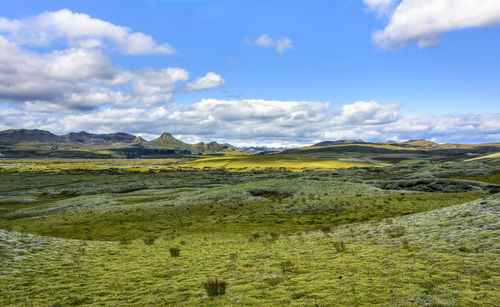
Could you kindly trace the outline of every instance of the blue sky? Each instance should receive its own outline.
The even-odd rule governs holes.
[[[34,85],[40,79],[49,83],[50,93],[41,91],[40,86],[18,88],[24,93],[34,92],[21,97],[0,86],[0,129],[17,128],[42,128],[58,133],[80,130],[95,132],[114,132],[118,130],[153,137],[166,130],[187,141],[226,141],[242,145],[259,144],[293,146],[328,139],[360,138],[372,141],[400,140],[426,138],[441,142],[487,142],[500,140],[500,60],[500,4],[494,0],[482,0],[483,8],[466,0],[436,1],[434,6],[423,0],[267,1],[200,0],[78,1],[6,1],[0,3],[0,37],[4,38],[1,78]],[[42,68],[39,76],[33,71],[10,73],[7,66],[20,51]],[[155,41],[150,49],[132,49],[132,33],[141,33]],[[82,23],[57,24],[64,8],[66,16],[80,16]],[[88,63],[92,70],[76,78],[82,68],[73,62]],[[88,39],[101,42],[98,46],[84,44],[79,40]],[[127,27],[127,36],[110,33]],[[166,68],[176,68],[183,71],[167,72]],[[115,81],[125,74],[128,81]],[[60,69],[43,72],[48,66]],[[72,60],[71,65],[59,66]]]

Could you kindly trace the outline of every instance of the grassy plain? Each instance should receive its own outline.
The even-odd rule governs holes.
[[[349,157],[344,163],[359,163],[370,167],[335,168],[340,165],[303,156],[290,165],[290,156],[249,156],[221,157],[190,161],[180,160],[2,161],[0,173],[0,302],[5,306],[132,305],[231,306],[284,305],[309,306],[355,305],[414,306],[496,306],[500,300],[499,232],[500,228],[499,159],[483,159],[469,162],[405,161],[390,165],[362,155]],[[228,282],[226,295],[208,297],[201,283],[215,278]],[[170,248],[179,248],[179,256],[171,257]],[[328,154],[325,161],[335,161]]]

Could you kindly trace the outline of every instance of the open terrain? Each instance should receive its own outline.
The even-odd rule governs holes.
[[[463,162],[461,155],[454,161],[440,155],[427,155],[425,160],[416,160],[414,151],[368,153],[350,152],[324,151],[321,146],[319,155],[309,148],[262,156],[239,155],[201,159],[113,160],[3,160],[0,166],[0,301],[7,306],[41,305],[46,306],[91,305],[274,305],[316,305],[320,306],[374,304],[394,306],[471,306],[495,306],[499,301],[500,160],[494,157]],[[226,295],[207,296],[203,283],[215,278],[227,282]],[[387,155],[393,158],[399,154],[399,162],[390,162]]]

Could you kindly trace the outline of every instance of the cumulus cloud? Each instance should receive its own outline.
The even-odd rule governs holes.
[[[119,101],[114,100],[110,91],[98,85],[101,81],[112,78],[115,70],[111,63],[101,52],[94,50],[77,49],[71,48],[42,55],[24,49],[8,41],[0,35],[0,101],[5,101],[17,104],[30,104],[44,102],[60,105],[64,109],[81,109],[93,108],[103,104],[100,99],[94,100],[98,93],[109,93],[109,100],[105,102],[118,105]],[[78,97],[88,97],[81,105]]]
[[[397,120],[399,113],[400,104],[396,103],[381,105],[374,101],[366,102],[360,101],[348,105],[344,105],[330,121],[334,124],[348,124],[352,125],[379,124],[383,124],[393,122]]]
[[[480,0],[476,1],[464,0],[435,0],[431,1],[423,0],[402,0],[399,4],[392,12],[387,26],[382,30],[376,31],[372,37],[375,43],[382,48],[387,49],[403,47],[415,41],[421,48],[433,46],[437,45],[441,35],[450,31],[476,27],[485,27],[500,23],[500,1],[496,0]],[[390,7],[390,1],[378,0],[363,0],[368,7],[379,11]]]
[[[19,20],[0,19],[0,102],[6,102],[31,111],[46,112],[62,112],[87,111],[108,105],[116,107],[128,107],[138,105],[145,107],[150,107],[170,101],[178,88],[183,88],[179,83],[189,80],[189,72],[180,68],[146,68],[135,70],[124,70],[114,66],[102,48],[104,44],[113,43],[128,54],[155,53],[162,50],[163,46],[155,44],[153,38],[141,33],[133,33],[127,28],[119,26],[81,14],[73,13],[67,10],[44,13],[37,16]],[[206,76],[194,81],[190,90],[207,89],[222,85],[225,79],[214,73],[208,73]],[[32,45],[49,45],[62,38],[66,40],[66,48],[43,52],[27,49]],[[57,47],[62,48],[59,40]],[[149,48],[141,51],[137,48]]]
[[[129,71],[124,73],[124,74],[129,76],[129,81],[132,85],[134,92],[143,106],[149,107],[157,104],[163,101],[168,101],[172,98],[175,84],[181,81],[185,81],[189,78],[189,74],[186,70],[179,68],[156,69],[146,68],[141,70],[132,72]],[[118,78],[128,78],[121,76]]]
[[[192,82],[187,84],[186,88],[188,91],[199,90],[203,90],[210,89],[226,85],[226,81],[219,75],[213,72],[209,72],[203,77],[198,78]]]
[[[49,46],[54,40],[63,39],[71,46],[79,48],[94,48],[109,45],[124,54],[131,55],[160,54],[171,54],[175,53],[174,49],[166,43],[158,44],[151,36],[138,32],[132,32],[129,28],[112,24],[112,23],[91,17],[87,14],[75,13],[67,9],[63,9],[55,12],[46,12],[35,16],[22,19],[12,19],[0,18],[0,32],[6,36],[11,40],[21,45],[40,46]]]
[[[59,134],[84,130],[96,133],[104,133],[121,131],[153,137],[167,131],[186,140],[230,142],[235,145],[252,145],[289,146],[308,145],[320,140],[353,139],[362,139],[369,141],[405,140],[423,138],[439,142],[459,142],[474,143],[499,141],[500,137],[500,113],[474,114],[443,114],[439,115],[399,114],[399,104],[379,104],[375,102],[358,102],[340,107],[336,110],[330,110],[328,103],[300,101],[279,101],[255,99],[241,100],[226,100],[204,99],[190,106],[161,106],[149,108],[136,107],[124,109],[108,108],[75,113],[46,115],[32,111],[12,108],[0,109],[0,130],[11,128],[35,128],[49,130]]]
[[[147,106],[169,101],[173,95],[175,83],[187,80],[189,76],[188,72],[179,68],[157,69],[147,68],[135,71],[122,71],[114,67],[105,55],[97,50],[71,48],[46,54],[38,54],[24,49],[9,42],[0,36],[0,100],[26,106],[32,110],[59,111],[93,109],[107,104],[117,106],[127,106],[137,103]],[[122,87],[126,85],[131,85],[131,90],[117,90],[113,87]]]
[[[295,49],[290,38],[286,37],[282,37],[275,39],[271,38],[270,36],[264,33],[257,38],[252,40],[246,40],[249,44],[261,47],[271,47],[276,49],[276,50],[279,54],[283,54],[285,52],[290,50]]]

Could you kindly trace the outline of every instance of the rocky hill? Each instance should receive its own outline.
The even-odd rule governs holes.
[[[177,139],[167,132],[152,141],[148,141],[141,137],[126,133],[93,134],[84,131],[74,132],[59,136],[47,131],[35,129],[11,129],[0,132],[0,157],[9,158],[106,158],[120,157],[122,158],[169,157],[176,155],[194,155],[232,151],[237,150],[231,144],[218,144],[217,142],[189,144]]]

